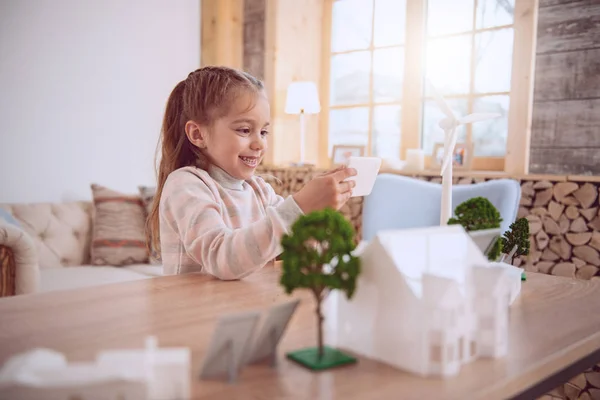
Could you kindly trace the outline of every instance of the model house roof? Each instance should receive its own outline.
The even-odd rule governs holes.
[[[457,225],[448,226],[384,231],[377,234],[373,241],[379,243],[386,256],[391,260],[397,271],[401,273],[405,281],[416,297],[423,298],[423,276],[429,275],[446,279],[440,281],[439,286],[444,287],[443,281],[449,284],[456,284],[463,296],[468,273],[473,267],[478,265],[483,266],[488,265],[488,261],[463,228]]]

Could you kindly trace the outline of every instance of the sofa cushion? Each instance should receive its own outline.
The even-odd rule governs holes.
[[[5,209],[1,208],[0,209],[0,219],[1,219],[7,222],[18,227],[20,227],[20,225],[9,211]]]
[[[0,207],[11,213],[18,222],[20,226],[33,240],[38,256],[38,262],[40,269],[87,264],[89,260],[89,246],[91,219],[90,212],[91,204],[87,202],[66,202],[64,203],[38,203],[2,204]]]
[[[145,226],[146,212],[140,196],[123,194],[97,184],[91,184],[94,207],[91,252],[91,265],[105,265],[120,266],[132,264],[147,263],[149,258],[145,238]]]
[[[60,290],[68,290],[96,286],[101,285],[132,281],[151,278],[155,276],[127,268],[119,268],[112,266],[98,266],[85,265],[80,266],[61,268],[47,268],[41,271],[40,288],[39,292],[44,292]]]
[[[154,199],[156,192],[156,187],[150,186],[139,186],[138,188],[143,203],[146,211],[146,219],[150,213],[152,209]],[[157,251],[153,247],[150,253],[150,264],[155,265],[162,265],[161,259]]]

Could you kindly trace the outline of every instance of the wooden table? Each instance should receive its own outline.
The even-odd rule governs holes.
[[[235,386],[219,380],[201,381],[197,379],[203,356],[219,315],[242,310],[262,309],[290,299],[278,285],[278,268],[266,268],[242,281],[222,282],[198,275],[172,276],[70,291],[14,297],[0,300],[0,363],[12,355],[36,347],[48,347],[65,353],[70,360],[91,360],[100,349],[142,347],[145,335],[157,335],[160,346],[189,346],[192,350],[193,398],[262,399],[288,398],[311,399],[341,398],[346,399],[501,399],[518,397],[532,399],[560,384],[600,360],[600,283],[596,281],[583,281],[530,273],[523,285],[521,296],[511,308],[509,356],[498,360],[478,360],[465,366],[457,377],[447,380],[423,379],[382,364],[361,358],[357,364],[315,374],[285,359],[283,351],[314,345],[316,341],[314,305],[308,292],[300,292],[292,296],[303,299],[280,346],[279,366],[275,369],[263,364],[244,368]]]

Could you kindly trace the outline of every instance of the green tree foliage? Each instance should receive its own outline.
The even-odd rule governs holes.
[[[502,220],[499,212],[487,198],[481,197],[477,197],[468,200],[458,205],[455,210],[456,217],[450,218],[448,222],[449,225],[456,224],[460,224],[467,232],[479,230],[499,228]],[[498,238],[490,247],[487,253],[488,260],[493,261],[497,260],[500,256],[503,250],[501,238]]]
[[[509,230],[505,232],[503,237],[501,238],[502,242],[502,247],[505,253],[509,254],[516,246],[516,250],[512,256],[511,263],[512,264],[515,258],[522,255],[528,255],[530,247],[529,232],[529,221],[525,218],[520,218],[510,225]]]
[[[502,238],[498,237],[497,238],[487,253],[487,257],[489,261],[497,261],[502,253],[503,247],[502,248],[503,243]]]
[[[455,213],[456,217],[449,218],[448,225],[457,224],[462,225],[466,231],[471,231],[487,229],[499,228],[502,221],[502,219],[499,212],[487,198],[481,197],[475,197],[464,202],[455,208]]]
[[[290,234],[284,235],[281,242],[283,248],[282,257],[282,273],[280,282],[285,289],[286,293],[290,294],[296,289],[309,289],[313,294],[317,303],[316,312],[318,320],[318,335],[319,357],[323,354],[323,317],[321,309],[322,302],[331,290],[342,290],[349,300],[355,292],[357,278],[360,272],[360,259],[351,254],[356,246],[354,239],[354,230],[352,226],[341,213],[332,209],[326,209],[301,216],[292,226]]]

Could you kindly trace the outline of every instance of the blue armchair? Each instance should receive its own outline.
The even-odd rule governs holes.
[[[377,178],[371,194],[365,197],[362,215],[362,240],[371,240],[379,230],[413,228],[439,225],[442,184],[428,182],[405,176],[390,174],[380,174]],[[452,185],[452,208],[473,197],[486,197],[499,211],[503,220],[501,224],[501,232],[508,230],[510,224],[516,220],[521,194],[521,189],[518,181],[510,179],[498,179],[480,183],[464,185]]]

